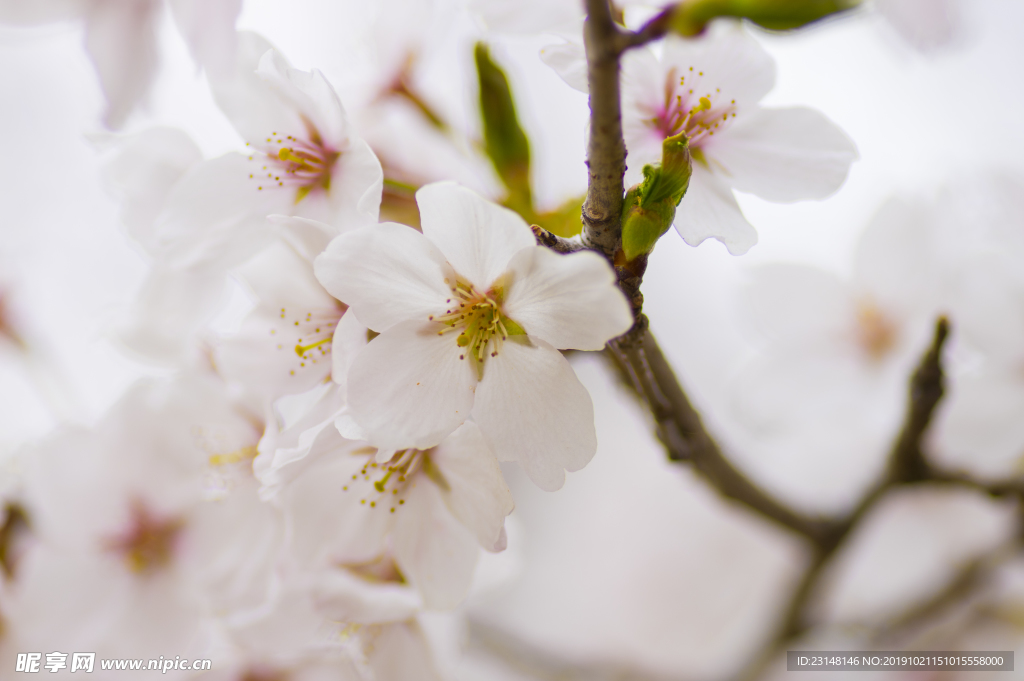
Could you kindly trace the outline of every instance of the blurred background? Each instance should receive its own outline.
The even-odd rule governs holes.
[[[693,249],[669,232],[651,258],[643,293],[652,328],[696,405],[737,466],[795,507],[823,513],[845,509],[879,472],[886,438],[837,428],[817,443],[764,437],[736,412],[735,378],[760,347],[761,338],[743,310],[743,292],[752,268],[774,262],[802,263],[849,276],[858,238],[876,211],[893,195],[928,203],[992,173],[1024,172],[1024,136],[1021,132],[1024,5],[1012,0],[973,0],[957,4],[956,30],[947,45],[920,52],[901,40],[879,14],[866,10],[789,35],[755,34],[777,62],[777,84],[763,104],[809,106],[824,112],[850,135],[861,153],[843,189],[826,201],[783,205],[740,194],[739,203],[761,239],[748,255],[733,258],[714,240]],[[571,475],[559,493],[542,493],[515,468],[505,469],[518,506],[509,521],[510,551],[486,558],[498,584],[466,603],[472,655],[458,663],[463,678],[725,678],[736,671],[768,636],[808,555],[797,539],[719,497],[685,467],[669,463],[643,412],[598,356],[579,356],[573,362],[595,401],[600,449],[589,467]],[[110,134],[97,123],[104,104],[93,68],[83,52],[81,26],[53,24],[29,29],[0,26],[0,121],[6,153],[0,167],[0,310],[34,351],[28,360],[9,343],[0,345],[0,452],[11,453],[65,421],[92,424],[137,378],[169,371],[137,360],[117,344],[113,331],[136,295],[148,265],[120,227],[117,202],[104,190],[101,169]],[[880,616],[906,599],[943,586],[958,564],[1002,542],[1014,523],[1014,507],[963,491],[909,490],[887,501],[843,555],[818,604],[822,618],[851,623]],[[585,191],[586,96],[570,89],[538,57],[539,49],[559,38],[493,32],[483,36],[509,75],[520,117],[532,141],[534,189],[539,207],[551,209]],[[299,69],[321,68],[346,103],[365,101],[375,4],[320,0],[246,0],[238,27],[264,34]],[[160,33],[161,67],[150,100],[127,121],[126,133],[165,124],[186,130],[208,158],[241,147],[243,142],[218,109],[179,36],[165,20]],[[473,132],[478,125],[472,49],[481,25],[440,5],[433,18],[457,37],[434,49],[419,77],[422,92],[446,117]],[[223,334],[235,329],[253,303],[241,286],[213,326]],[[994,634],[968,619],[962,634],[978,634],[976,648],[1007,649],[1021,644],[1003,629]],[[828,634],[839,649],[859,630],[853,625]]]

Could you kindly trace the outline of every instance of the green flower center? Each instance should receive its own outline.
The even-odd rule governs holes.
[[[430,321],[438,322],[446,326],[437,333],[441,335],[457,331],[456,344],[461,350],[460,359],[472,359],[481,365],[488,356],[493,357],[498,355],[504,342],[509,336],[526,334],[521,326],[505,314],[501,306],[503,291],[499,285],[484,293],[479,293],[469,284],[459,281],[452,290],[454,296],[446,302],[451,306],[443,315],[431,316]]]

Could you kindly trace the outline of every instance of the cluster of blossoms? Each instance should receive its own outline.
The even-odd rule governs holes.
[[[31,541],[8,556],[17,577],[4,604],[3,664],[20,649],[93,650],[103,657],[222,656],[215,678],[439,678],[418,613],[456,608],[469,591],[481,548],[494,553],[506,549],[505,519],[515,507],[498,461],[516,461],[541,488],[554,490],[592,458],[597,447],[591,398],[560,350],[598,350],[631,327],[634,318],[608,261],[589,250],[562,256],[540,246],[524,218],[451,181],[426,184],[415,192],[419,227],[379,221],[385,174],[375,152],[357,134],[335,90],[320,72],[295,70],[260,35],[233,34],[234,67],[207,71],[214,98],[245,142],[245,150],[205,161],[185,133],[164,127],[120,138],[107,165],[107,182],[120,197],[129,233],[151,258],[150,273],[119,335],[134,352],[180,367],[178,377],[136,385],[93,430],[71,429],[37,446],[7,513],[31,517]],[[230,271],[252,291],[257,302],[237,333],[201,348],[210,318],[222,306]]]
[[[429,681],[446,678],[433,614],[456,610],[487,578],[477,574],[482,552],[501,553],[511,546],[505,524],[515,505],[501,464],[516,464],[538,488],[554,493],[597,452],[594,405],[564,351],[598,351],[633,328],[638,318],[620,287],[620,262],[574,241],[562,251],[540,245],[532,221],[543,214],[503,196],[476,145],[442,118],[414,86],[416,44],[400,44],[375,75],[375,92],[351,117],[323,72],[296,69],[265,38],[233,28],[242,3],[168,0],[174,19],[206,74],[214,100],[242,141],[237,151],[208,160],[180,129],[157,127],[117,137],[110,145],[104,179],[121,204],[121,221],[150,264],[146,279],[116,331],[125,348],[170,371],[134,385],[93,428],[68,427],[24,451],[17,476],[0,484],[0,669],[12,669],[18,652],[95,651],[100,658],[213,657],[211,671],[174,670],[172,676],[195,679]],[[955,466],[984,447],[980,475],[1000,476],[1024,449],[1024,282],[1017,268],[1024,251],[1012,182],[996,230],[976,236],[967,255],[950,245],[963,220],[954,209],[889,205],[867,231],[849,281],[805,267],[767,266],[752,274],[750,309],[769,331],[765,351],[736,378],[740,418],[767,441],[814,422],[812,434],[850,428],[866,436],[850,446],[871,449],[899,413],[899,393],[940,311],[962,320],[965,336],[955,395],[940,425],[941,455]],[[858,152],[837,125],[813,109],[760,107],[774,83],[774,64],[759,42],[740,23],[720,23],[693,39],[672,36],[622,57],[622,100],[627,186],[650,182],[669,142],[684,138],[693,165],[671,223],[689,246],[714,237],[739,256],[755,245],[758,235],[741,211],[733,190],[781,203],[825,198],[841,187]],[[117,128],[144,96],[155,65],[153,32],[162,2],[0,2],[0,19],[33,22],[79,16],[108,103],[105,123]],[[540,57],[572,87],[586,91],[586,59],[573,12],[566,12],[566,44],[546,48]],[[397,101],[427,130],[416,143],[447,146],[438,164],[411,161],[400,143],[409,120],[385,112]],[[215,335],[210,322],[224,307],[234,281],[250,293],[251,309],[234,333]],[[504,168],[492,157],[499,179],[514,193]],[[0,335],[13,337],[0,308]],[[500,24],[497,4],[484,13]]]

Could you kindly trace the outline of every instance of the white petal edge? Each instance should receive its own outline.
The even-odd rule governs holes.
[[[674,225],[675,229],[688,245],[697,246],[709,238],[714,238],[724,244],[732,255],[743,255],[757,243],[757,233],[743,215],[729,185],[704,168],[695,165],[687,192],[677,209]]]
[[[628,302],[616,284],[616,275],[603,257],[587,251],[563,255],[538,246],[520,251],[509,263],[509,284],[505,294],[503,307],[508,316],[522,326],[530,336],[540,338],[559,349],[600,350],[608,340],[626,332],[634,321]]]
[[[510,210],[488,201],[474,192],[453,182],[439,182],[424,186],[416,192],[416,200],[420,209],[423,234],[435,244],[458,274],[467,279],[482,293],[505,271],[511,257],[524,248],[536,246],[536,240],[530,228],[519,215]]]
[[[355,358],[348,376],[348,403],[353,420],[367,432],[369,442],[377,447],[399,449],[412,447],[425,450],[438,444],[468,418],[472,408],[476,374],[471,360],[459,358],[466,352],[457,346],[454,334],[439,335],[440,324],[404,322],[386,330],[367,345]]]
[[[541,49],[540,58],[547,65],[570,87],[584,93],[589,91],[585,50],[582,44],[570,40],[564,43],[548,45]]]
[[[431,461],[439,470],[448,487],[441,490],[441,495],[450,512],[468,529],[472,532],[480,546],[489,551],[499,551],[503,549],[505,518],[514,510],[514,502],[510,490],[505,482],[499,465],[475,423],[468,421],[431,452]]]
[[[564,472],[582,469],[592,458],[597,446],[593,404],[585,387],[580,383],[568,361],[554,348],[541,339],[532,339],[532,346],[521,335],[507,340],[498,355],[487,359],[482,380],[477,387],[473,418],[500,461],[518,461],[533,482],[546,491],[555,491],[564,484]]]
[[[402,321],[411,320],[427,321],[431,315],[443,314],[455,283],[454,274],[444,257],[433,243],[411,227],[394,223],[384,223],[342,235],[331,242],[325,252],[316,259],[314,268],[318,279],[331,294],[348,305],[361,322],[371,329],[381,332]]]
[[[110,2],[92,4],[86,14],[85,47],[92,60],[108,105],[103,118],[109,128],[120,128],[133,110],[147,96],[158,65],[157,42],[157,24],[162,4],[153,0],[140,0],[132,3]]]
[[[427,608],[444,610],[454,608],[465,598],[471,584],[480,549],[473,534],[453,516],[440,497],[440,489],[424,481],[409,488],[406,494],[406,503],[394,516],[396,520],[392,538],[396,562],[420,593]]]
[[[738,190],[751,193],[770,201],[783,202],[825,198],[839,189],[847,178],[851,164],[859,157],[854,143],[835,123],[818,111],[802,107],[781,109],[758,108],[740,113],[733,124],[706,146],[705,152],[717,172],[721,169],[731,186]]]

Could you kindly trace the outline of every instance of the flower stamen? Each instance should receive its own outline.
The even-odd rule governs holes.
[[[699,85],[704,75],[702,71],[694,74],[691,66],[689,77],[692,81],[687,86],[687,76],[682,76],[677,79],[675,69],[670,70],[666,77],[665,96],[662,104],[645,123],[656,130],[664,138],[683,133],[688,137],[691,147],[723,130],[736,115],[736,103],[734,99],[727,103],[720,103],[721,93],[718,88],[699,95]]]

